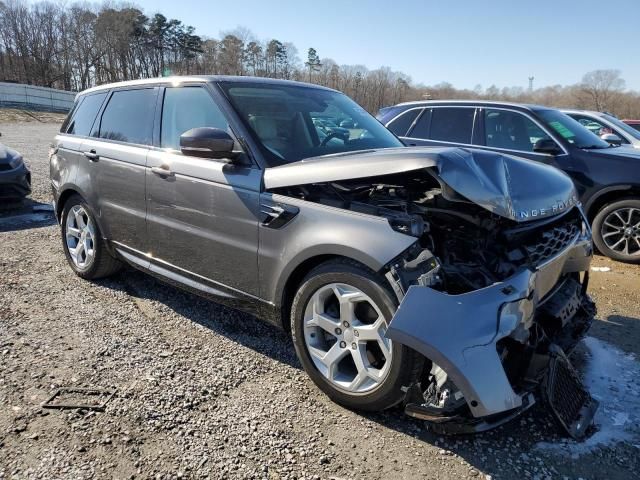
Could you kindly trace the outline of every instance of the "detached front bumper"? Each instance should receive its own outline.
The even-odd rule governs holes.
[[[0,170],[0,199],[19,199],[31,194],[31,173],[25,164],[22,163],[14,169],[6,170]]]
[[[459,295],[449,295],[425,286],[410,286],[390,324],[387,333],[388,337],[419,352],[439,366],[462,393],[471,414],[472,431],[485,430],[511,418],[534,403],[531,393],[514,380],[514,375],[505,369],[505,357],[499,354],[499,342],[506,338],[525,343],[532,327],[537,321],[541,311],[545,310],[557,317],[558,327],[550,341],[559,343],[565,349],[570,349],[588,329],[595,311],[585,291],[592,250],[590,232],[579,234],[569,247],[534,270],[524,268],[506,280],[482,289]],[[584,279],[579,280],[579,272],[585,272]],[[470,429],[459,428],[459,434]]]

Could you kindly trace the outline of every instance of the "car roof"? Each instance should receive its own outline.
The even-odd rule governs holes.
[[[263,77],[241,76],[209,75],[195,75],[191,76],[178,76],[158,77],[118,82],[106,84],[90,88],[79,93],[79,95],[117,88],[136,86],[169,84],[176,85],[188,82],[210,83],[221,82],[251,83],[260,84],[301,86],[331,91],[335,90],[318,85],[289,80],[275,79]]]
[[[548,110],[554,108],[541,105],[510,102],[483,100],[422,100],[418,101],[404,102],[396,105],[395,107],[418,106],[452,105],[467,106],[482,106],[505,107],[510,107],[519,108],[527,110]]]

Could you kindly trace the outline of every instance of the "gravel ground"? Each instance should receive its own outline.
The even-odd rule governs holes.
[[[31,203],[20,212],[0,212],[0,478],[406,478],[480,478],[509,479],[550,478],[638,478],[640,438],[634,410],[610,422],[609,437],[582,445],[567,440],[543,407],[538,405],[507,426],[477,436],[443,437],[430,433],[422,422],[407,418],[399,409],[367,416],[341,408],[321,394],[302,371],[287,335],[250,317],[172,288],[131,269],[101,282],[82,281],[66,266],[57,226],[48,212],[30,213],[30,206],[49,202],[47,148],[59,124],[34,122],[1,124],[2,141],[22,152],[33,170],[34,185]],[[591,332],[617,362],[636,368],[640,345],[639,268],[597,257],[594,264],[610,271],[592,271],[591,291],[599,306],[599,317]],[[81,410],[44,410],[39,406],[60,386],[106,387],[118,390],[104,412]],[[607,422],[609,395],[633,406],[640,389],[638,377],[628,379],[624,392],[616,385],[618,372],[598,373],[593,381],[607,381],[602,413]],[[584,364],[598,361],[584,345],[578,353]]]

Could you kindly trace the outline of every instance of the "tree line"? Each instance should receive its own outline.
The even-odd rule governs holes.
[[[386,67],[370,70],[362,65],[340,65],[328,58],[322,58],[314,48],[307,48],[302,61],[295,44],[277,39],[258,40],[250,31],[241,28],[222,34],[219,39],[198,35],[194,28],[177,19],[170,19],[159,13],[149,17],[141,10],[128,4],[118,5],[111,3],[100,5],[41,2],[29,3],[24,0],[0,0],[0,80],[78,91],[104,83],[174,74],[179,75],[200,74],[249,75],[305,81],[330,87],[344,92],[370,111],[375,113],[380,107],[410,100],[448,98],[491,99],[538,103],[552,106],[607,110],[626,117],[640,117],[640,96],[635,92],[626,91],[619,71],[601,70],[586,74],[581,83],[571,86],[553,86],[532,90],[515,87],[499,89],[493,85],[485,89],[479,86],[472,90],[457,89],[447,82],[432,86],[415,85],[409,76]]]

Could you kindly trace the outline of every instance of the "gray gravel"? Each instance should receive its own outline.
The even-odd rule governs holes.
[[[538,441],[557,442],[564,437],[544,408],[537,406],[512,424],[479,436],[448,438],[431,434],[422,422],[409,419],[399,410],[366,416],[337,406],[317,390],[298,365],[289,336],[248,316],[176,290],[131,269],[100,282],[87,282],[76,277],[65,263],[57,227],[48,216],[24,217],[10,224],[3,212],[0,221],[0,263],[0,478],[404,478],[493,478],[497,479],[562,478],[632,479],[640,469],[638,449],[630,442],[604,446],[576,458],[533,448]],[[58,124],[0,124],[2,141],[22,152],[31,164],[34,180],[33,202],[49,202],[47,150]],[[83,410],[44,410],[39,407],[59,386],[112,387],[118,391],[103,413]],[[622,315],[637,321],[639,306],[635,300]],[[626,293],[637,298],[637,289]]]

